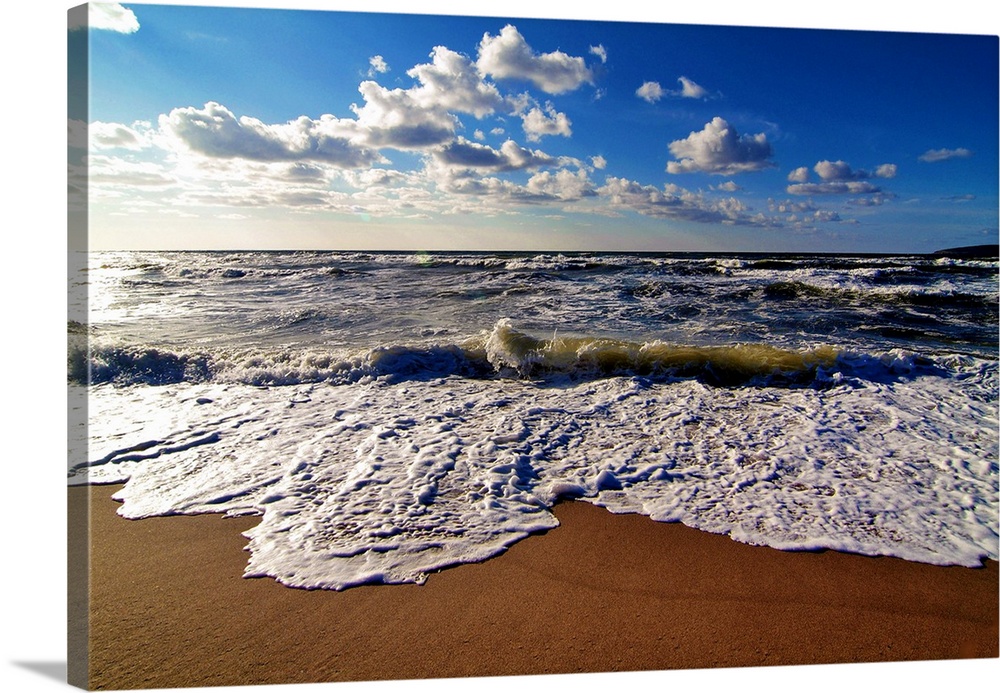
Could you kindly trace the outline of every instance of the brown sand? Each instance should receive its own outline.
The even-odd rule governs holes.
[[[727,538],[633,515],[616,516],[583,502],[562,503],[556,510],[561,526],[541,536],[530,537],[483,564],[459,566],[431,576],[425,585],[369,586],[338,592],[289,589],[269,579],[241,579],[247,557],[241,532],[255,524],[256,518],[174,517],[130,521],[117,516],[112,487],[70,489],[70,508],[92,501],[90,686],[97,689],[139,688],[585,672],[998,657],[998,563],[991,561],[983,568],[937,567],[888,558],[870,558],[833,552],[793,553],[740,544]]]

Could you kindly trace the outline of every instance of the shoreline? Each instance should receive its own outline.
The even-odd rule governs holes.
[[[424,585],[360,586],[340,592],[288,588],[269,578],[243,580],[245,530],[257,523],[257,517],[177,516],[130,521],[116,515],[115,485],[69,488],[70,518],[89,502],[91,527],[90,660],[92,689],[145,688],[411,679],[955,659],[998,657],[998,562],[988,560],[983,568],[946,567],[833,552],[788,552],[743,544],[676,524],[657,523],[639,515],[615,515],[584,502],[564,502],[555,508],[561,526],[517,543],[501,555],[478,564],[461,565],[430,576]]]

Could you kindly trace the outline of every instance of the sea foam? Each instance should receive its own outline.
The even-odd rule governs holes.
[[[864,358],[858,369],[823,387],[713,386],[695,379],[654,380],[620,376],[574,382],[504,378],[424,377],[405,380],[380,377],[349,384],[318,383],[264,388],[238,383],[181,383],[165,387],[91,387],[90,463],[72,471],[76,481],[126,484],[116,495],[124,517],[213,512],[261,517],[249,533],[247,576],[270,576],[293,587],[341,589],[364,583],[422,582],[434,571],[459,563],[484,560],[530,534],[556,526],[552,505],[567,497],[729,536],[743,542],[795,550],[833,549],[947,565],[974,566],[997,555],[997,363],[963,356],[929,368],[898,353]]]

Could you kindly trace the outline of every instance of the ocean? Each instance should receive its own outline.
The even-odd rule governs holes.
[[[90,252],[71,260],[68,379],[78,421],[70,429],[69,484],[125,484],[115,495],[125,518],[202,513],[260,516],[248,538],[247,577],[271,577],[290,587],[340,589],[367,583],[421,583],[440,568],[488,559],[531,534],[556,527],[555,503],[576,500],[784,550],[836,550],[944,565],[977,566],[998,553],[998,262],[935,256],[644,253]]]

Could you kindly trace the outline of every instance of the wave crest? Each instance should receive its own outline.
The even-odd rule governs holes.
[[[714,385],[740,385],[765,380],[772,384],[806,383],[815,380],[818,369],[833,367],[840,352],[833,347],[823,346],[807,351],[793,351],[765,344],[743,344],[727,346],[679,346],[656,341],[640,343],[606,338],[553,336],[550,340],[534,338],[515,329],[509,321],[501,320],[487,337],[482,347],[487,361],[501,374],[512,372],[521,377],[543,376],[556,374],[610,376],[615,375],[633,375],[699,379]]]
[[[348,354],[282,348],[236,349],[207,352],[178,352],[156,347],[129,345],[78,345],[69,351],[69,381],[82,384],[161,385],[182,382],[230,382],[261,386],[276,386],[323,382],[345,384],[381,379],[387,382],[448,377],[533,379],[540,382],[577,381],[619,376],[650,378],[656,380],[695,379],[712,386],[731,387],[750,385],[779,387],[826,386],[840,382],[846,377],[881,380],[935,373],[940,375],[952,369],[948,361],[901,350],[873,354],[845,351],[826,344],[805,350],[788,349],[761,342],[715,346],[684,346],[657,341],[639,342],[592,336],[558,336],[539,338],[518,329],[504,318],[490,330],[457,344],[387,345]]]

